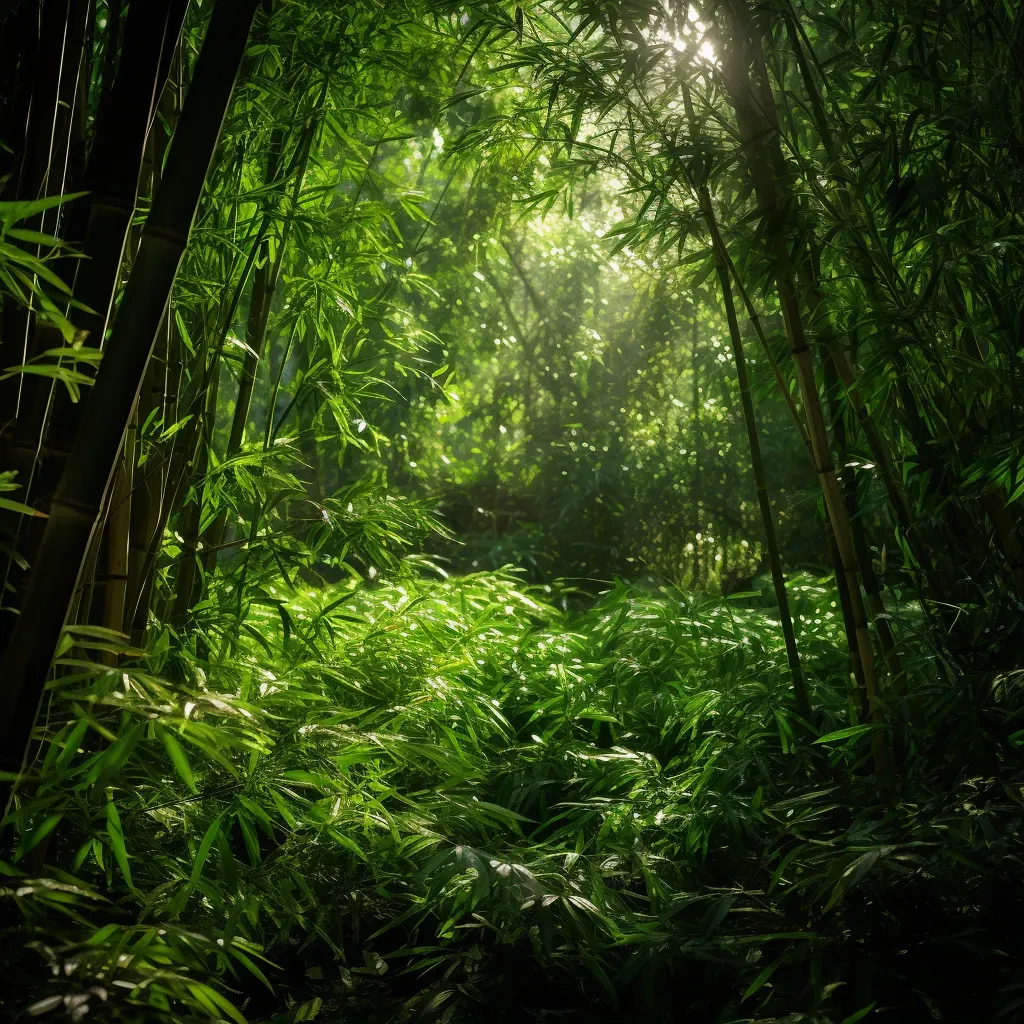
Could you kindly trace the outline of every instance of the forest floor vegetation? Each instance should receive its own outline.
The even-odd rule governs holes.
[[[762,593],[703,600],[669,588],[645,591],[617,583],[584,612],[561,612],[546,593],[506,572],[434,580],[408,575],[383,584],[267,592],[236,635],[201,638],[204,657],[166,628],[148,651],[109,668],[69,649],[46,716],[47,743],[25,777],[17,821],[22,837],[3,892],[24,917],[6,956],[6,1014],[32,1000],[31,1014],[47,1019],[173,1021],[214,1018],[261,1021],[478,1020],[799,1021],[1019,1019],[1020,940],[1022,780],[1013,727],[1020,705],[1013,679],[986,695],[975,717],[947,714],[962,703],[960,683],[931,658],[908,659],[905,697],[890,713],[907,728],[899,797],[881,804],[869,765],[870,725],[851,724],[851,696],[833,590],[820,579],[796,579],[791,590],[813,697],[814,722],[795,718],[781,635]],[[900,643],[912,654],[921,617],[907,614]],[[81,646],[110,647],[108,638],[78,634]]]

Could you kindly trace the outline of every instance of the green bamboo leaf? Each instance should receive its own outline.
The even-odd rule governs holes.
[[[190,763],[184,751],[170,730],[163,728],[160,732],[161,739],[169,757],[178,775],[192,793],[198,793]]]
[[[244,813],[238,812],[235,817],[242,834],[252,867],[257,867],[261,862],[262,856],[258,837],[252,823]]]
[[[106,810],[106,829],[117,864],[126,883],[130,889],[134,888],[131,875],[129,861],[120,817],[113,799],[108,799]]]
[[[752,996],[766,984],[778,968],[785,960],[785,956],[781,956],[761,971],[746,990],[741,998],[741,1002],[744,1002]]]
[[[49,815],[38,825],[23,834],[14,856],[14,861],[19,862],[51,833],[63,818],[63,813],[54,813]]]
[[[39,511],[21,503],[0,497],[0,509],[4,509],[28,516],[39,518],[48,518],[47,514]]]
[[[194,999],[216,1019],[223,1019],[225,1014],[238,1024],[247,1024],[246,1019],[234,1005],[214,989],[204,984],[196,982],[188,982],[188,990]]]
[[[90,723],[85,719],[80,719],[75,725],[69,734],[63,741],[60,753],[55,762],[54,767],[56,772],[61,772],[79,752],[82,743],[87,733]]]
[[[831,743],[849,739],[857,738],[876,731],[883,727],[876,724],[867,723],[849,727],[829,733],[816,739],[813,743],[820,744]]]
[[[302,1022],[315,1020],[319,1015],[322,1005],[322,1000],[318,997],[314,997],[313,999],[299,1004],[294,1008],[292,1020],[295,1024]]]
[[[124,766],[145,731],[145,725],[137,723],[107,748],[92,767],[85,779],[85,785],[93,786],[102,791]]]
[[[84,191],[47,197],[42,199],[8,202],[0,202],[0,221],[5,227],[18,221],[30,219],[41,213],[87,195]]]
[[[100,946],[104,945],[119,929],[119,925],[111,923],[102,927],[92,934],[87,941],[89,945]]]
[[[221,874],[224,884],[228,892],[236,892],[238,888],[238,879],[237,862],[231,847],[226,829],[220,829],[216,841],[220,860]]]
[[[842,1022],[842,1024],[856,1024],[856,1022],[861,1020],[871,1013],[877,1004],[876,1002],[872,1002],[871,1004],[864,1008],[845,1018]]]
[[[211,822],[204,835],[196,852],[188,884],[188,888],[194,888],[202,875],[203,868],[211,850],[221,830],[221,823],[224,816],[223,811]]]
[[[59,239],[53,236],[32,230],[13,228],[8,228],[5,233],[6,237],[10,237],[27,243],[45,246],[49,246],[53,248],[63,248],[67,245]]]
[[[835,886],[831,896],[825,908],[826,912],[836,906],[849,890],[855,886],[875,865],[885,851],[880,848],[863,854],[854,860],[845,870],[842,876]]]
[[[229,953],[241,963],[256,978],[271,992],[275,990],[257,964],[240,949],[238,947],[236,943],[229,946]]]

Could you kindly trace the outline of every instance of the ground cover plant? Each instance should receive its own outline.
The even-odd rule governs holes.
[[[181,1022],[617,1021],[810,1022],[1024,1020],[1021,930],[1024,805],[1020,396],[1023,15],[1013,4],[786,0],[453,2],[440,0],[18,0],[0,13],[0,791],[0,1009],[6,1020]]]

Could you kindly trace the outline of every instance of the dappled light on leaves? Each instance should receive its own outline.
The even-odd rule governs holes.
[[[274,1024],[604,1021],[832,1024],[1024,1019],[1019,928],[1024,825],[1022,313],[1024,19],[1013,3],[497,0],[468,5],[438,0],[19,0],[0,12],[0,969],[3,1020]]]

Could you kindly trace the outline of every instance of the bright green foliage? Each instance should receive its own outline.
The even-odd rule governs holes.
[[[0,653],[41,695],[32,741],[7,751],[0,865],[0,1017],[149,1024],[543,1020],[843,1024],[865,1019],[1023,1020],[1021,603],[1024,596],[1021,423],[1024,16],[998,0],[771,2],[336,0],[192,0],[162,62],[131,61],[158,0],[22,0],[0,15],[0,623]],[[135,403],[115,465],[97,467],[95,517],[59,491],[97,373],[103,378],[126,288],[148,284],[139,242],[181,136],[182,108],[215,11],[258,11],[198,206],[179,273],[148,309],[166,309],[143,379],[122,382]],[[155,105],[136,125],[140,150],[123,169],[139,185],[111,273],[108,329],[83,336],[80,251],[117,175],[84,188],[117,91],[131,77]],[[88,549],[66,574],[71,606],[52,608],[53,644],[23,644],[34,566],[61,514],[93,528]],[[750,368],[755,421],[744,420],[736,351]],[[0,723],[25,698],[0,677]],[[798,652],[784,649],[787,592]]]
[[[59,969],[42,1000],[79,994],[97,1010],[120,1019],[171,1020],[218,1005],[216,978],[240,992],[243,1011],[264,1005],[263,977],[286,979],[275,997],[359,1010],[452,1006],[455,1019],[469,1019],[494,999],[516,1020],[524,985],[547,985],[554,1010],[576,976],[595,1002],[645,989],[652,1007],[671,996],[677,972],[702,962],[709,976],[690,998],[697,1013],[714,983],[717,1005],[738,1008],[743,991],[772,1007],[794,996],[810,963],[824,1020],[841,1020],[850,1001],[833,987],[857,968],[841,935],[852,926],[881,943],[888,927],[956,873],[973,899],[1013,847],[1018,799],[977,777],[933,792],[931,730],[913,741],[929,775],[906,777],[916,800],[881,821],[873,815],[870,779],[852,772],[865,755],[863,728],[848,730],[831,590],[808,579],[793,587],[828,759],[791,714],[785,658],[775,625],[752,597],[720,603],[616,587],[586,614],[568,617],[508,576],[481,575],[437,583],[407,577],[369,590],[351,584],[320,591],[271,588],[249,616],[229,658],[205,664],[184,655],[165,632],[138,666],[104,670],[82,660],[66,661],[43,752],[29,775],[35,791],[15,815],[23,857],[59,822],[48,858],[69,867],[48,882],[12,881],[27,919],[54,930],[45,953]],[[942,943],[942,932],[901,939],[922,951]],[[952,695],[936,684],[926,698],[933,708]],[[765,966],[773,965],[771,987],[757,984]]]
[[[411,477],[418,490],[439,495],[447,518],[471,543],[452,553],[459,565],[516,562],[543,578],[558,576],[605,582],[617,574],[634,576],[645,570],[674,581],[727,587],[762,570],[757,512],[746,466],[735,457],[745,444],[724,322],[708,296],[695,306],[687,272],[660,272],[637,254],[609,256],[606,236],[623,211],[603,206],[600,189],[584,193],[574,220],[555,213],[528,219],[505,237],[443,238],[446,254],[466,245],[475,257],[456,274],[441,276],[437,333],[451,339],[447,358],[453,372],[448,404],[439,405],[432,393],[420,398],[401,425],[399,479]],[[796,557],[814,562],[821,551],[794,535],[795,505],[812,483],[803,453],[779,446],[779,436],[789,429],[783,408],[766,395],[762,410],[772,427],[773,477],[781,488],[784,535]]]

